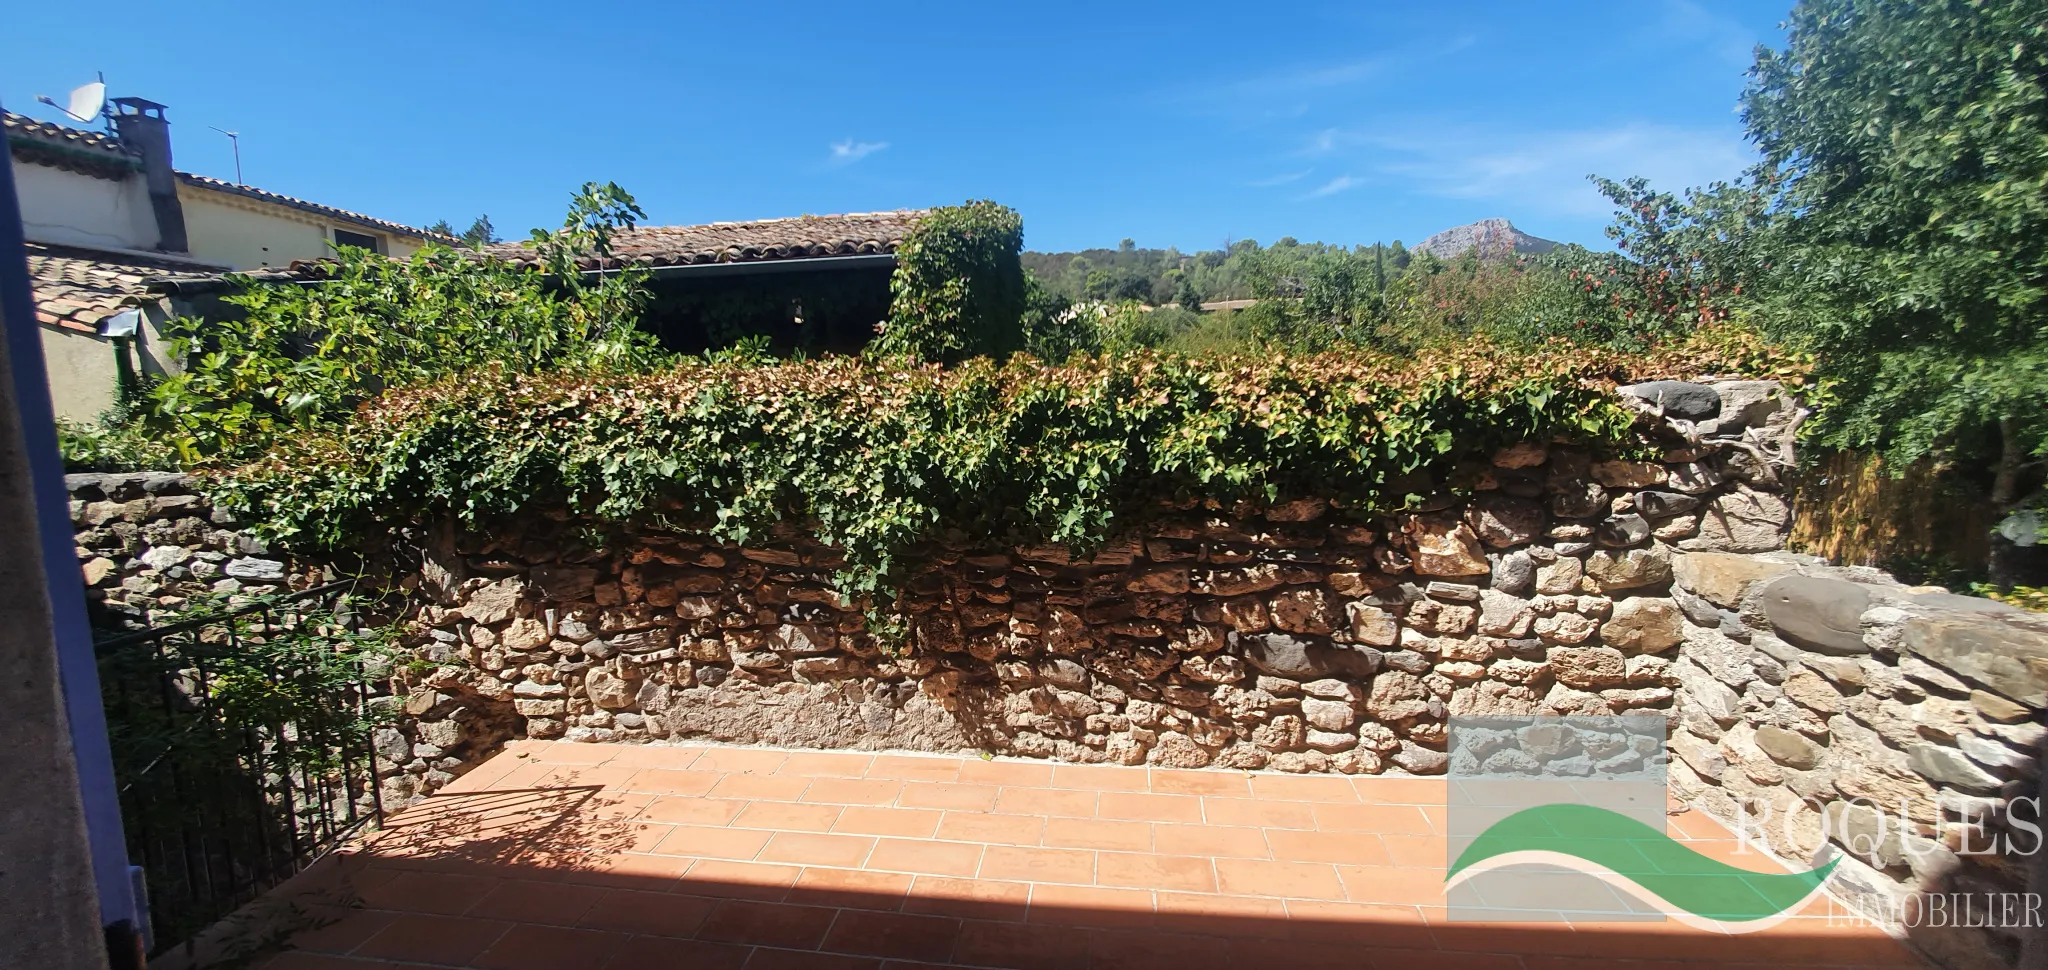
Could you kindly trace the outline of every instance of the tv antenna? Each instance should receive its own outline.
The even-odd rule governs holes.
[[[239,152],[238,132],[223,129],[213,126],[207,126],[212,130],[221,133],[230,139],[234,155],[236,174],[236,185],[241,186],[245,185],[242,178],[242,171]]]
[[[103,73],[99,73],[98,80],[73,89],[68,96],[68,104],[61,105],[47,95],[37,95],[37,101],[57,108],[73,119],[83,123],[89,123],[102,115],[106,100],[105,93],[106,87]]]

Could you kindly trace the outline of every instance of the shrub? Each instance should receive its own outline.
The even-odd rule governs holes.
[[[976,356],[1004,356],[1024,346],[1021,322],[1027,308],[1027,288],[1019,254],[1022,248],[1022,221],[1016,211],[985,200],[934,209],[921,218],[896,248],[898,264],[891,282],[892,302],[890,318],[871,348],[884,355],[906,355],[919,360],[950,363]]]

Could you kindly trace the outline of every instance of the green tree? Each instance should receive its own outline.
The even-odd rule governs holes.
[[[1774,190],[1783,246],[1762,258],[1778,261],[1777,314],[1812,346],[1830,400],[1818,418],[1820,440],[1833,446],[1879,450],[1895,469],[1926,456],[1983,447],[1993,466],[1990,499],[2002,512],[2020,506],[2048,451],[2048,21],[2038,0],[1802,0],[1791,12],[1785,50],[1760,50],[1743,106],[1747,127],[1766,157],[1757,181]],[[1990,566],[1994,584],[2012,583],[2012,543],[1996,536]]]

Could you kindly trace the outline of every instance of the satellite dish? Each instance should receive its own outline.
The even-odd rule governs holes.
[[[68,97],[68,105],[59,105],[50,97],[38,95],[37,100],[42,103],[57,107],[75,120],[82,122],[91,122],[99,116],[105,103],[105,85],[103,81],[96,81],[81,86],[73,90]]]

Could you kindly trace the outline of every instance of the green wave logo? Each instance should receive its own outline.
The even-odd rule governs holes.
[[[1761,873],[1738,868],[1703,855],[1670,836],[1629,816],[1594,806],[1558,802],[1522,810],[1491,825],[1461,853],[1447,875],[1446,890],[1484,872],[1516,864],[1546,863],[1593,875],[1656,906],[1668,916],[1699,928],[1730,932],[1758,931],[1789,917],[1820,890],[1840,861],[1838,857],[1813,870],[1796,873]]]

